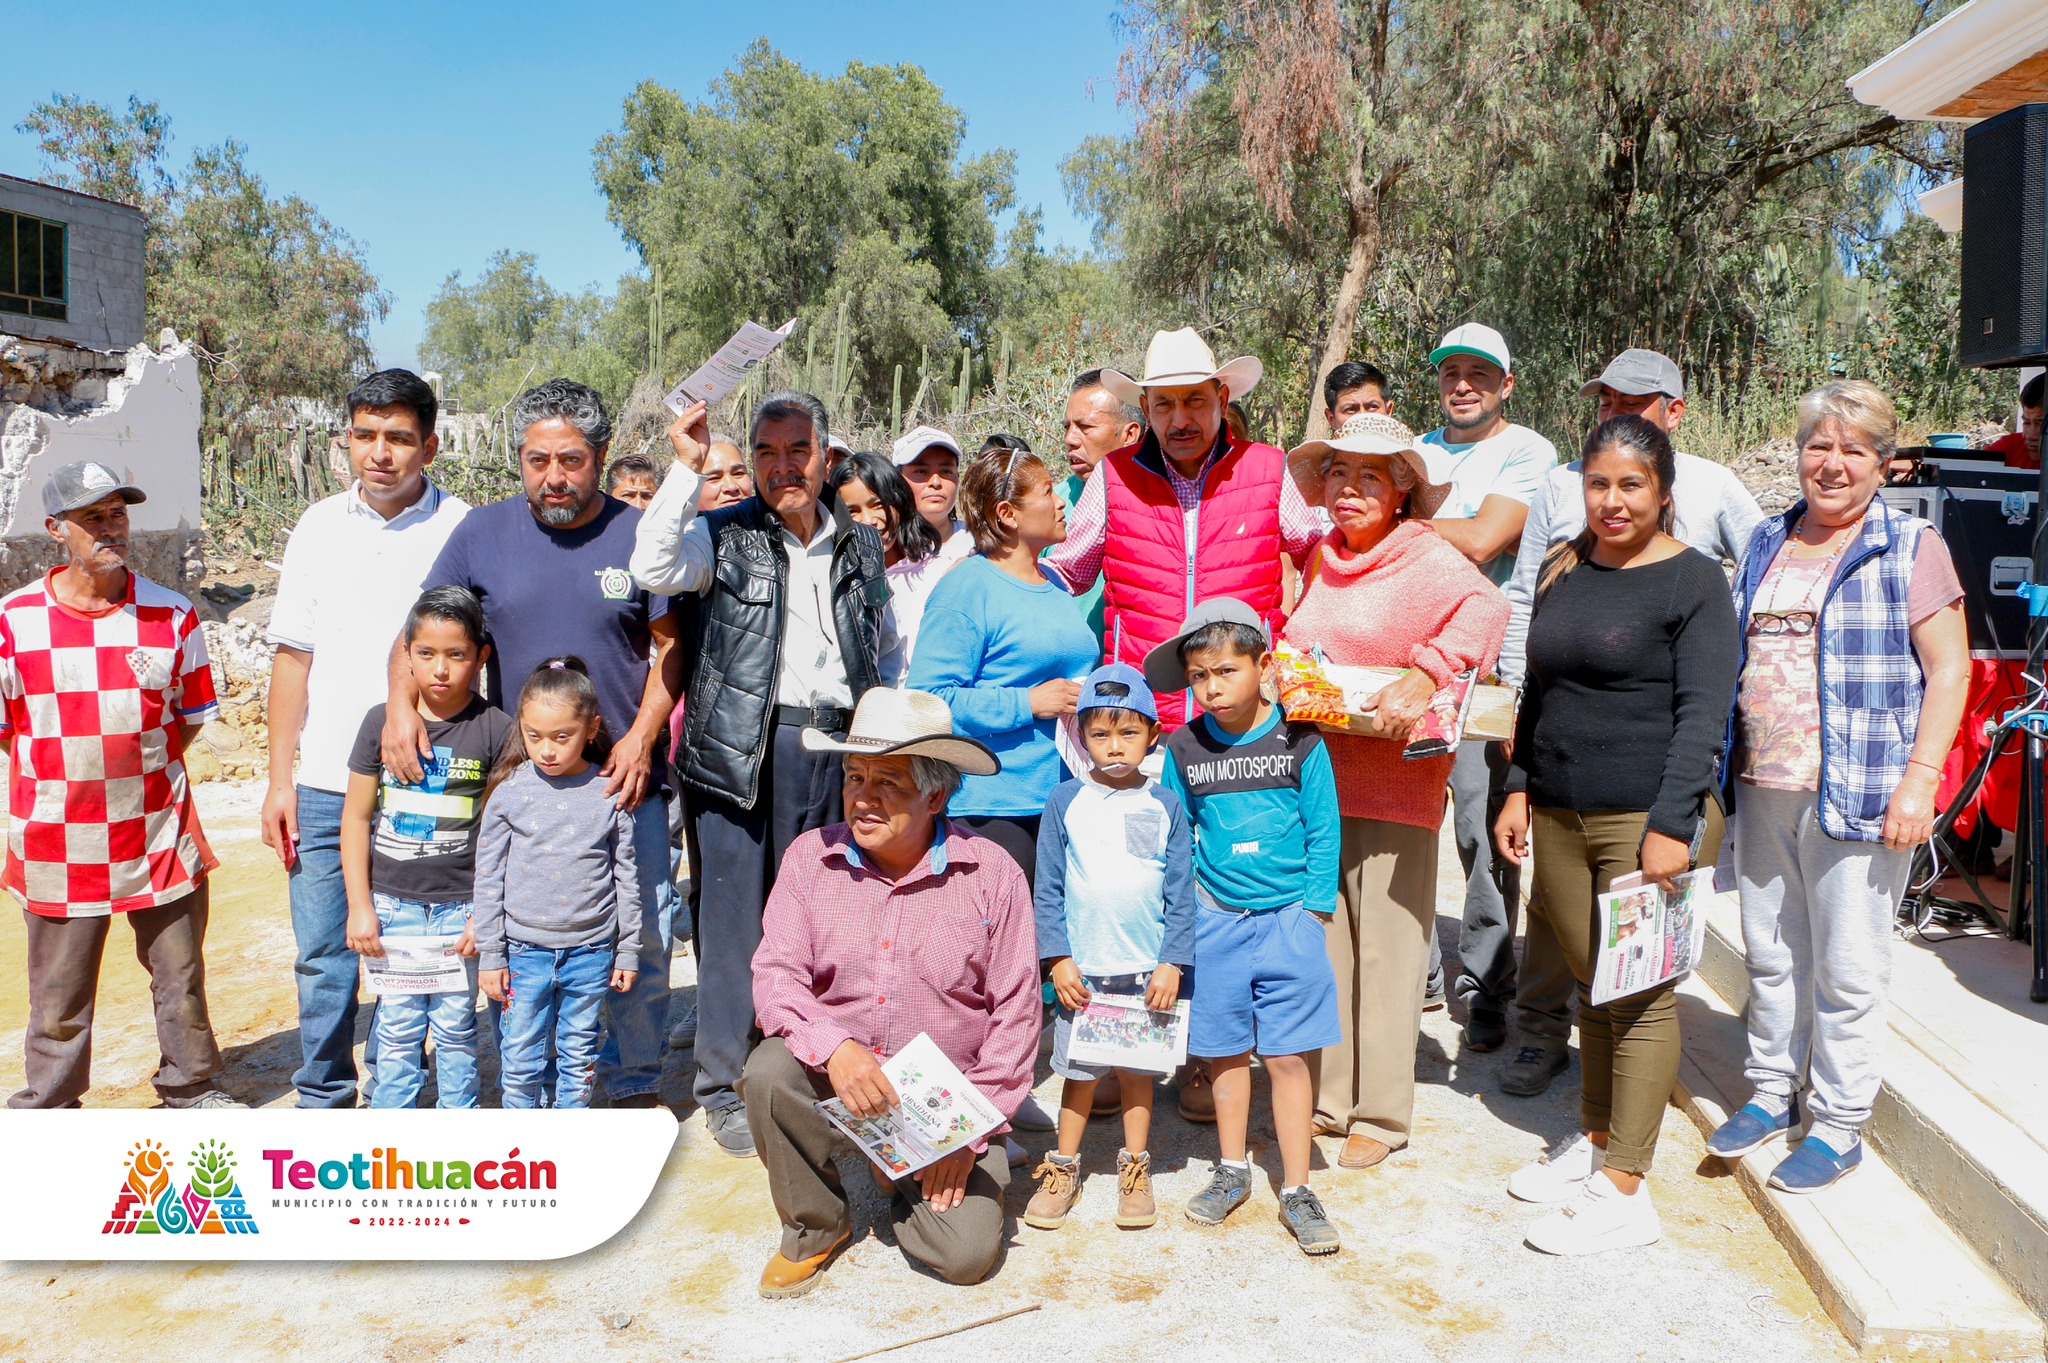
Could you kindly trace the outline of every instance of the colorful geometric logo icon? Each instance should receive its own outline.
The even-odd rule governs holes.
[[[158,1142],[146,1139],[131,1148],[126,1174],[102,1234],[256,1234],[260,1230],[248,1209],[234,1172],[236,1159],[219,1140],[202,1141],[194,1153],[190,1175],[182,1191],[174,1183],[168,1171],[174,1162]]]

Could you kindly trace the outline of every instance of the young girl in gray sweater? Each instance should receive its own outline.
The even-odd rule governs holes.
[[[630,812],[615,807],[599,770],[611,746],[598,711],[597,695],[581,659],[569,655],[545,661],[521,688],[512,736],[493,771],[477,846],[473,920],[480,986],[489,998],[505,1005],[501,1042],[502,1103],[507,1109],[547,1106],[543,1080],[550,1036],[556,1051],[556,1079],[552,1107],[587,1108],[600,1041],[600,1009],[607,988],[624,993],[635,981],[641,916]]]

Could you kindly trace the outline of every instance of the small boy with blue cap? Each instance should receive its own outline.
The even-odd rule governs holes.
[[[1064,1080],[1056,1146],[1034,1173],[1040,1184],[1021,1219],[1028,1225],[1049,1230],[1061,1226],[1079,1196],[1078,1153],[1099,1080],[1114,1074],[1121,1087],[1125,1140],[1118,1158],[1118,1227],[1141,1228],[1156,1224],[1157,1210],[1150,1186],[1148,1145],[1155,1075],[1074,1061],[1069,1054],[1074,1016],[1097,993],[1143,998],[1148,1009],[1169,1012],[1181,997],[1184,972],[1193,965],[1195,912],[1190,823],[1182,802],[1139,769],[1161,732],[1155,698],[1140,671],[1127,663],[1109,663],[1086,677],[1077,704],[1077,722],[1093,770],[1056,787],[1040,821],[1034,898],[1040,951],[1058,998],[1052,1068]]]

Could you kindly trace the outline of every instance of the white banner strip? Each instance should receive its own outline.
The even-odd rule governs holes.
[[[280,1110],[241,1111],[102,1110],[0,1113],[0,1159],[35,1176],[11,1180],[11,1213],[0,1221],[0,1260],[542,1260],[569,1257],[603,1243],[628,1224],[648,1198],[676,1140],[677,1121],[664,1109],[584,1111]]]

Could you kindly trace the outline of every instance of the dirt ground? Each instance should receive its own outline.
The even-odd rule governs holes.
[[[1277,1160],[1269,1117],[1254,1114],[1254,1156],[1267,1178],[1252,1202],[1219,1229],[1187,1223],[1178,1209],[1206,1180],[1214,1158],[1213,1130],[1180,1122],[1165,1091],[1152,1144],[1162,1222],[1149,1232],[1113,1228],[1115,1124],[1094,1123],[1084,1150],[1085,1196],[1065,1230],[1041,1233],[1011,1220],[1004,1262],[983,1285],[955,1289],[911,1267],[891,1242],[883,1201],[849,1161],[857,1240],[812,1295],[786,1304],[760,1301],[753,1283],[778,1238],[760,1164],[720,1154],[687,1101],[688,1055],[673,1056],[663,1092],[683,1119],[673,1156],[641,1215],[614,1241],[569,1261],[497,1264],[16,1264],[0,1269],[0,1357],[26,1359],[474,1359],[590,1357],[833,1361],[1029,1306],[1038,1310],[884,1356],[893,1359],[1034,1359],[1076,1354],[1135,1359],[1602,1360],[1850,1359],[1851,1354],[1788,1258],[1676,1109],[1667,1116],[1654,1187],[1665,1238],[1640,1253],[1554,1260],[1520,1243],[1532,1211],[1505,1195],[1505,1177],[1574,1125],[1577,1067],[1540,1100],[1504,1097],[1494,1083],[1505,1057],[1461,1054],[1453,1017],[1429,1014],[1418,1053],[1418,1130],[1412,1146],[1372,1172],[1317,1166],[1315,1182],[1346,1239],[1340,1255],[1306,1261],[1276,1222]],[[281,869],[255,837],[256,785],[202,787],[201,812],[219,855],[209,936],[210,994],[231,1090],[253,1104],[288,1106],[297,1051],[290,928]],[[155,1051],[140,972],[118,927],[110,943],[96,1031],[94,1106],[148,1106]],[[14,1037],[26,1012],[18,920],[10,915],[0,959],[0,1029]],[[19,1046],[0,1051],[0,1087],[21,1082]],[[1027,1168],[1010,1185],[1013,1217],[1028,1196]],[[687,998],[693,975],[685,958],[674,976]],[[1058,1081],[1037,1088],[1052,1107]],[[1049,1138],[1025,1137],[1035,1155]]]

